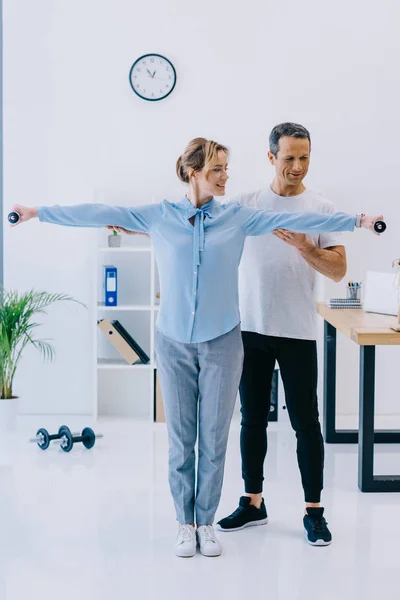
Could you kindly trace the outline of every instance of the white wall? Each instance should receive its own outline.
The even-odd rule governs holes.
[[[30,205],[89,202],[99,200],[136,204],[184,194],[174,174],[175,159],[194,135],[210,136],[232,147],[230,191],[267,185],[273,174],[265,158],[268,134],[273,125],[284,120],[296,120],[309,128],[313,137],[312,168],[306,184],[328,194],[341,210],[372,212],[383,211],[390,227],[381,239],[362,231],[348,237],[349,277],[362,280],[366,268],[389,269],[392,259],[399,256],[397,173],[399,129],[398,110],[399,77],[398,72],[400,10],[396,0],[363,0],[326,3],[320,0],[284,1],[249,0],[245,3],[225,0],[213,1],[154,0],[150,3],[97,0],[4,0],[4,84],[5,212],[15,201]],[[89,322],[95,315],[75,308],[72,314],[59,307],[46,318],[43,334],[53,337],[59,356],[53,365],[45,365],[32,353],[27,354],[16,383],[25,411],[90,412],[94,379],[89,374],[93,348]],[[68,292],[89,305],[92,301],[91,275],[93,232],[36,224],[5,231],[5,285],[23,290],[32,286],[47,290]],[[151,51],[166,55],[177,67],[178,83],[172,95],[163,102],[151,103],[136,98],[128,84],[129,67],[138,56]],[[400,413],[400,406],[392,391],[400,350],[393,348],[379,355],[378,381],[388,380],[378,403],[382,413]],[[340,388],[341,412],[355,412],[354,385]],[[340,370],[356,372],[356,349],[349,344],[340,360]],[[328,292],[340,296],[345,287],[327,285]]]

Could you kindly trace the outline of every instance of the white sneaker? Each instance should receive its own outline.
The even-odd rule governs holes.
[[[199,526],[197,529],[197,536],[198,542],[200,549],[201,554],[205,556],[212,557],[220,556],[222,552],[222,547],[220,543],[215,534],[213,526],[208,525],[206,526]]]
[[[175,545],[175,552],[176,556],[181,557],[193,557],[196,553],[196,534],[194,526],[186,524],[179,526],[177,537]]]

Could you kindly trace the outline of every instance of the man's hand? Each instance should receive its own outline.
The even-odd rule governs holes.
[[[140,232],[137,232],[125,229],[126,228],[115,226],[106,226],[106,229],[113,231],[115,230],[116,231],[119,233],[123,233],[129,235],[143,235],[147,236],[148,234]]]
[[[305,234],[292,232],[285,229],[277,229],[272,233],[277,237],[286,243],[296,248],[300,251],[302,251],[308,248],[313,245],[308,239]]]
[[[10,226],[14,227],[29,220],[33,218],[37,218],[38,214],[38,209],[33,207],[27,207],[20,205],[14,205],[11,210],[13,212],[17,212],[20,216],[20,220],[16,223]]]

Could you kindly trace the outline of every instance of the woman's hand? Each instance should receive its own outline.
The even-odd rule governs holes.
[[[122,227],[114,226],[106,226],[106,229],[113,231],[117,231],[119,233],[123,233],[129,235],[146,235],[148,234],[140,232],[136,232],[129,230],[128,230]]]
[[[11,212],[17,212],[20,216],[19,222],[10,225],[14,227],[33,218],[37,218],[38,214],[38,209],[34,207],[27,207],[20,205],[14,205],[11,210]]]
[[[374,226],[375,222],[378,221],[383,221],[384,219],[383,215],[374,216],[370,216],[366,215],[361,217],[360,226],[373,232],[378,235],[380,234],[376,232],[375,233]]]

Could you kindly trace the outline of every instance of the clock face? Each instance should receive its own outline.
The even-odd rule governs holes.
[[[171,93],[175,86],[176,82],[176,72],[174,67],[170,61],[161,55],[155,54],[147,54],[137,59],[132,66],[129,75],[130,83],[133,90],[138,96],[145,100],[152,101],[156,101],[164,99]]]

